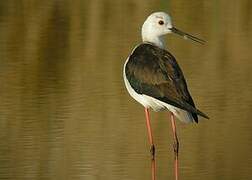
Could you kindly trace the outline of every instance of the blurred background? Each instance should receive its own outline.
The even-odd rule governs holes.
[[[167,48],[177,59],[186,76],[189,88],[198,108],[210,116],[211,120],[203,120],[196,124],[184,124],[177,121],[180,143],[180,180],[245,180],[252,179],[252,121],[251,117],[252,103],[252,0],[222,0],[218,1],[200,0],[137,0],[120,1],[106,0],[78,0],[72,1],[62,0],[42,1],[20,0],[0,1],[0,179],[31,180],[43,179],[60,180],[64,179],[101,180],[144,180],[151,179],[149,146],[143,108],[129,96],[124,86],[122,75],[123,64],[131,51],[141,40],[140,32],[142,23],[150,13],[161,10],[170,13],[175,26],[207,41],[206,45],[200,45],[173,35],[167,36]],[[151,117],[157,151],[157,179],[173,179],[173,160],[172,137],[168,112],[151,113]]]

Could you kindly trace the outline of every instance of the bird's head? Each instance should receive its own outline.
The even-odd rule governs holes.
[[[153,13],[149,16],[147,18],[144,23],[142,27],[142,36],[150,36],[150,35],[154,36],[159,37],[171,32],[172,24],[171,19],[169,15],[163,12],[157,12]]]
[[[173,33],[177,34],[181,36],[185,39],[190,39],[196,42],[203,44],[204,42],[204,40],[202,40],[196,37],[175,28],[172,24],[171,18],[167,13],[163,12],[155,12],[148,16],[144,23],[142,27],[142,37],[143,41],[151,42],[158,45],[158,42],[159,40],[162,45],[162,37],[167,34],[169,33]]]

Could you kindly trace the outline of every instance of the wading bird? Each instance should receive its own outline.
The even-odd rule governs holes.
[[[123,72],[123,76],[126,87],[130,95],[137,101],[144,106],[148,133],[148,137],[151,148],[150,149],[151,154],[152,180],[155,180],[156,175],[155,150],[150,121],[149,110],[151,108],[155,111],[167,110],[170,111],[171,117],[171,122],[173,134],[175,159],[174,163],[175,179],[178,180],[178,158],[179,144],[176,130],[175,117],[183,122],[198,122],[198,115],[208,119],[208,116],[196,108],[192,98],[188,90],[185,78],[180,67],[176,61],[174,56],[165,49],[164,42],[164,35],[171,33],[177,34],[181,36],[185,39],[190,39],[203,45],[204,41],[194,36],[188,34],[179,30],[173,26],[169,15],[163,12],[154,12],[147,18],[142,26],[142,43],[136,46],[127,59],[124,65]]]

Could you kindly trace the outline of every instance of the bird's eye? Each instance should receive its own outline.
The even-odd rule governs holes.
[[[162,21],[161,19],[158,23],[160,24],[158,25],[163,25],[164,23],[163,19]]]

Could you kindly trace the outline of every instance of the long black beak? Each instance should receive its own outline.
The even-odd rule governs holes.
[[[181,36],[185,39],[191,39],[191,40],[201,44],[204,44],[205,42],[205,41],[189,34],[181,31],[174,27],[170,28],[170,29],[172,32]]]

